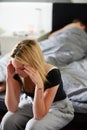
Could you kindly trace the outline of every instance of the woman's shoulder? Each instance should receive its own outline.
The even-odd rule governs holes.
[[[46,70],[46,74],[48,75],[50,71],[52,73],[60,71],[58,67],[51,64],[46,64],[45,68]]]
[[[51,64],[46,63],[45,66],[46,73],[47,73],[53,69],[55,68],[59,68]]]

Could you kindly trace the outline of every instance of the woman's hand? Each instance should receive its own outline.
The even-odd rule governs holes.
[[[11,60],[7,66],[7,76],[12,77],[14,76],[15,72],[15,68],[13,66]]]
[[[35,85],[40,88],[43,88],[43,81],[39,72],[35,69],[27,65],[24,66],[25,70],[24,68],[25,73],[27,73]]]
[[[14,76],[16,72],[14,66],[13,67],[12,62],[11,60],[7,66],[7,70],[6,81],[6,90],[5,103],[8,110],[8,111],[15,112],[17,110],[20,99],[21,87],[21,86],[20,82],[19,82],[12,77]]]

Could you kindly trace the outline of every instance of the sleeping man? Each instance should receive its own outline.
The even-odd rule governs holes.
[[[59,30],[56,31],[49,35],[49,38],[45,40],[40,42],[40,45],[43,52],[45,56],[45,58],[47,62],[59,67],[64,66],[68,64],[69,64],[74,61],[79,60],[84,57],[87,53],[87,32],[86,34],[87,28],[87,23],[84,22],[86,21],[82,21],[77,19],[75,20],[71,23],[65,26]]]
[[[66,29],[73,27],[79,28],[85,31],[86,33],[87,31],[87,21],[82,20],[78,19],[74,19],[76,20],[73,20],[73,22],[69,24],[68,24],[62,28],[50,34],[48,38],[52,38],[54,36],[58,33]]]

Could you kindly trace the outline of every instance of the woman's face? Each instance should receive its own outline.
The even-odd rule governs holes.
[[[21,77],[25,77],[24,78],[28,76],[24,71],[24,64],[21,63],[14,59],[12,59],[12,64],[15,69],[15,73],[21,76]]]

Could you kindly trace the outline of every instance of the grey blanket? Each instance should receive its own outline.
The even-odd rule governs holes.
[[[45,58],[48,63],[51,63],[56,66],[60,68],[63,80],[64,88],[68,96],[72,102],[76,112],[85,113],[87,113],[87,57],[87,33],[86,33],[82,30],[78,28],[73,27],[71,28],[70,28],[60,32],[53,37],[53,38],[45,40],[46,41],[41,41],[40,44],[42,50],[44,54]]]
[[[69,98],[72,102],[74,106],[76,112],[85,113],[87,113],[87,58],[85,58],[81,60],[77,62],[78,61],[73,62],[65,67],[62,67],[60,68],[63,80],[64,88]]]

